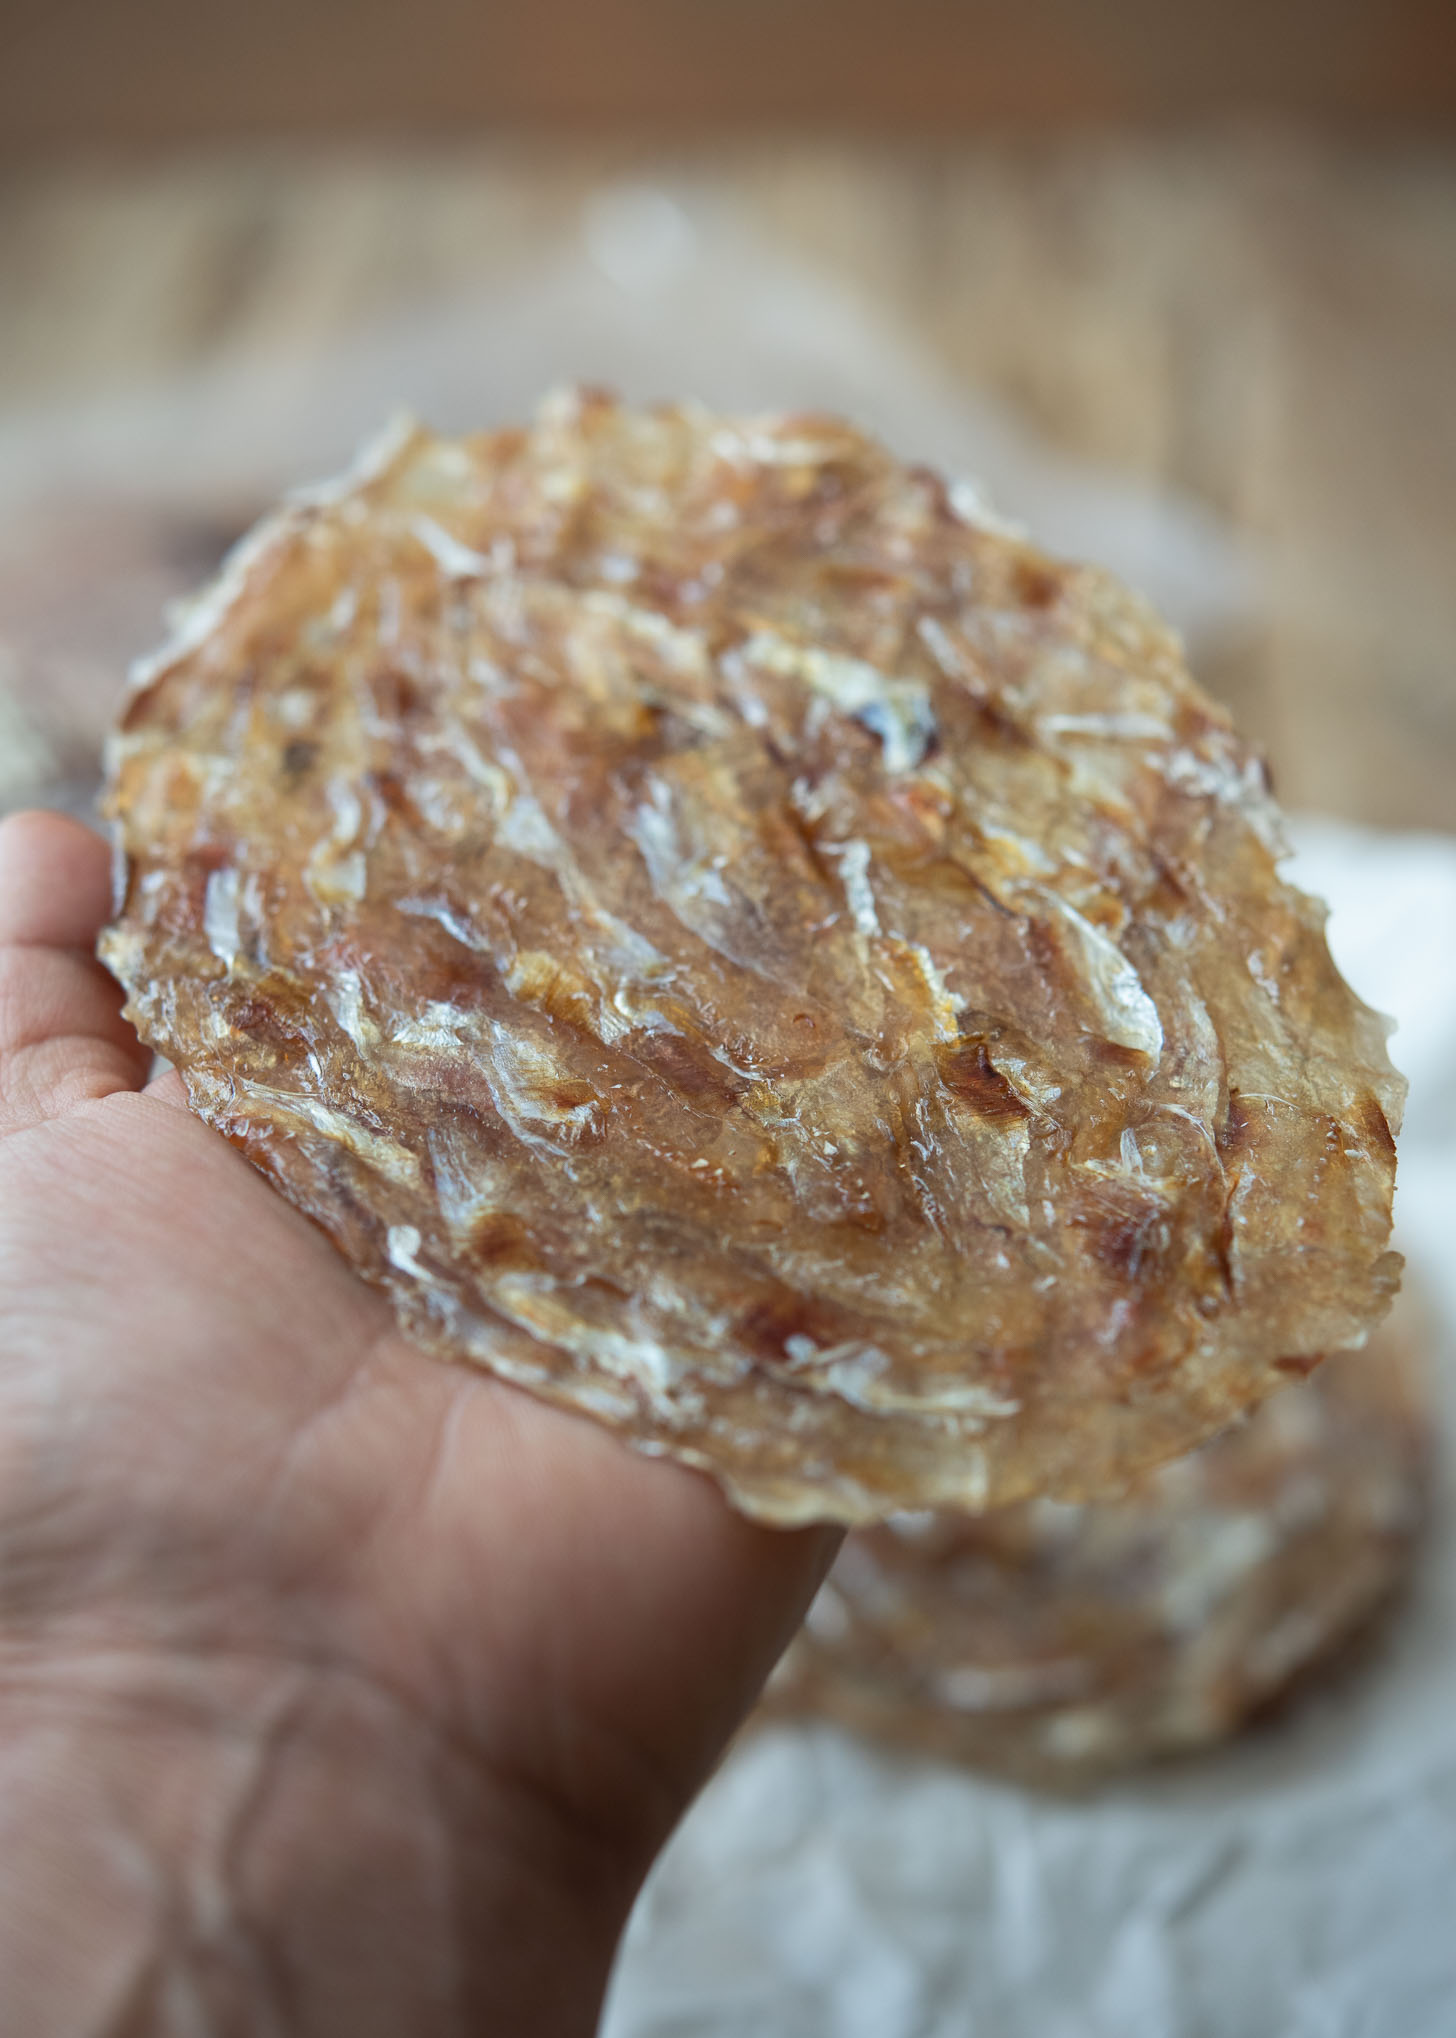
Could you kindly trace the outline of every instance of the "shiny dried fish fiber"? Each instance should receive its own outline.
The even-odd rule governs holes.
[[[865,1734],[1028,1781],[1062,1787],[1222,1739],[1319,1665],[1361,1628],[1404,1577],[1421,1521],[1432,1422],[1416,1327],[1390,1322],[1376,1331],[1366,1352],[1336,1355],[1309,1382],[1288,1388],[1196,1453],[1149,1475],[1122,1499],[1073,1507],[1039,1499],[979,1516],[918,1514],[851,1534],[769,1691],[768,1716],[828,1716]]]
[[[717,1475],[741,1508],[775,1522],[1096,1493],[1196,1443],[1323,1350],[1357,1342],[1385,1307],[1399,1262],[1386,1250],[1401,1086],[1385,1059],[1383,1026],[1342,984],[1323,944],[1321,908],[1278,880],[1276,822],[1258,765],[1145,606],[1099,572],[1058,565],[982,520],[972,498],[825,417],[721,419],[690,407],[637,412],[585,394],[550,401],[533,427],[454,442],[402,428],[348,477],[264,522],[130,690],[110,754],[109,806],[123,855],[117,918],[101,944],[143,1036],[181,1068],[193,1103],[394,1298],[409,1332]]]

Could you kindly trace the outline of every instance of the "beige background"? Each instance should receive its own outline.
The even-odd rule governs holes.
[[[1451,827],[1456,815],[1456,152],[1438,143],[1242,124],[1173,137],[1077,136],[933,143],[707,140],[694,147],[558,138],[422,149],[376,143],[321,153],[261,144],[150,160],[29,162],[0,175],[0,411],[128,387],[260,342],[326,338],[437,289],[467,284],[518,265],[608,175],[690,172],[775,239],[897,312],[962,380],[1010,399],[1055,445],[1191,491],[1246,533],[1266,572],[1270,607],[1254,637],[1203,670],[1270,752],[1287,802],[1387,824]],[[174,538],[185,578],[205,571],[247,503]],[[7,599],[34,602],[36,565],[0,561],[0,642]]]

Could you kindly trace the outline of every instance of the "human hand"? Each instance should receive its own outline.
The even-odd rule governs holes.
[[[526,2033],[542,2038],[592,2029],[618,1934],[644,1871],[744,1713],[803,1610],[835,1545],[831,1532],[773,1533],[736,1516],[713,1485],[476,1371],[426,1359],[398,1333],[389,1306],[225,1142],[189,1113],[175,1073],[156,1080],[91,949],[107,910],[107,852],[89,832],[56,816],[23,815],[0,829],[0,2029],[49,2032]]]

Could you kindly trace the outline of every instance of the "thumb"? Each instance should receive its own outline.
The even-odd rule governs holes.
[[[121,1015],[122,992],[93,956],[96,937],[109,912],[109,856],[105,845],[93,832],[65,816],[39,811],[14,815],[0,822],[0,1137],[70,1111],[86,1101],[140,1087],[152,1059]]]

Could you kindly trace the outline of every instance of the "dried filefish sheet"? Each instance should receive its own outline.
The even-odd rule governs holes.
[[[1036,1499],[977,1517],[923,1513],[852,1533],[771,1686],[764,1717],[829,1717],[869,1735],[1043,1785],[1080,1786],[1122,1767],[1221,1740],[1339,1651],[1405,1578],[1423,1511],[1432,1422],[1416,1326],[1392,1320],[1378,1328],[1365,1352],[1336,1354],[1308,1382],[1287,1388],[1200,1450],[1147,1476],[1123,1499],[1080,1506]]]
[[[101,944],[142,1036],[181,1068],[193,1105],[390,1293],[409,1332],[716,1475],[742,1509],[773,1522],[1093,1494],[1193,1445],[1323,1351],[1357,1342],[1386,1306],[1400,1263],[1387,1249],[1400,1083],[1386,1061],[1383,1024],[1348,992],[1326,953],[1320,907],[1279,882],[1276,822],[1259,764],[1187,675],[1176,642],[1141,603],[1100,573],[1056,564],[993,525],[970,497],[826,417],[721,419],[690,407],[635,412],[589,392],[551,400],[532,428],[452,442],[403,426],[347,477],[265,522],[132,685],[110,753],[109,802],[123,859],[116,918]]]

